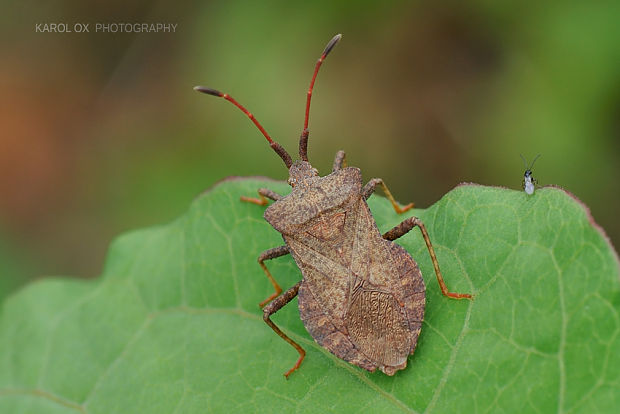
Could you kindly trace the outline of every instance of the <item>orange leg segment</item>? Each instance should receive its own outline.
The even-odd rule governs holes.
[[[255,198],[251,197],[243,196],[240,197],[241,201],[253,203],[258,205],[265,206],[268,204],[267,198],[276,201],[282,198],[282,196],[278,194],[271,190],[265,188],[261,188],[258,190],[259,198]]]
[[[273,277],[268,269],[264,263],[265,260],[273,259],[279,257],[283,256],[290,253],[288,246],[280,246],[265,251],[259,255],[258,260],[259,264],[274,287],[275,292],[259,304],[261,308],[278,296],[282,291],[281,287]]]
[[[300,281],[281,295],[276,298],[263,309],[263,319],[274,331],[277,334],[297,350],[300,356],[294,366],[285,373],[284,374],[287,379],[291,373],[298,369],[305,357],[305,350],[283,332],[271,321],[270,316],[290,302],[298,293],[299,288],[302,282]]]

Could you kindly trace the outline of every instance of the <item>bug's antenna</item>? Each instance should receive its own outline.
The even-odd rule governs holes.
[[[522,159],[523,160],[525,169],[527,170],[528,168],[527,162],[525,158],[521,153],[520,156]]]
[[[530,165],[531,166],[527,169],[530,169],[530,171],[533,166],[535,162],[540,156],[542,154],[538,154],[534,159]]]
[[[227,94],[226,94],[214,89],[202,86],[197,86],[193,88],[196,91],[223,98],[230,102],[236,106],[249,117],[251,121],[255,124],[268,141],[271,147],[281,158],[284,162],[287,168],[290,168],[293,162],[291,157],[281,145],[273,140],[254,116],[254,115],[250,112],[233,98]]]
[[[304,127],[300,138],[299,147],[299,152],[300,158],[304,161],[308,161],[307,153],[308,137],[309,134],[308,127],[310,106],[313,88],[319,69],[327,56],[334,47],[340,40],[343,35],[338,34],[332,38],[326,46],[321,56],[317,61],[307,94],[307,98],[305,114]]]

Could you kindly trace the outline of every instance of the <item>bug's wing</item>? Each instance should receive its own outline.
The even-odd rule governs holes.
[[[311,289],[313,297],[319,302],[323,313],[328,314],[335,322],[338,329],[342,329],[343,326],[341,321],[346,309],[346,304],[348,293],[348,281],[350,277],[350,270],[337,261],[319,252],[320,251],[309,246],[296,239],[288,238],[287,243],[295,260],[302,271],[307,289]]]
[[[323,237],[324,244],[317,244],[317,239],[286,237],[293,256],[305,276],[299,292],[299,310],[304,324],[316,342],[340,358],[371,371],[379,368],[389,375],[406,366],[407,357],[415,348],[423,317],[425,296],[423,281],[418,267],[409,254],[401,247],[382,238],[365,203],[361,202],[347,211],[343,228],[351,237],[340,244],[337,237]],[[317,234],[324,228],[312,221],[306,229],[308,234]],[[325,221],[337,216],[341,213],[333,212]],[[332,234],[326,230],[321,231],[323,235]],[[333,243],[330,251],[328,241]]]
[[[377,364],[373,362],[357,348],[342,325],[342,319],[332,317],[332,315],[323,308],[322,302],[313,295],[318,290],[305,278],[300,287],[298,295],[300,315],[305,327],[318,344],[339,358],[372,372],[376,370]]]
[[[354,238],[346,237],[355,231],[357,219],[357,203],[353,207],[344,205],[325,211],[318,217],[305,223],[302,229],[294,235],[286,235],[285,239],[293,256],[304,276],[298,295],[300,315],[305,327],[318,344],[342,359],[370,371],[374,371],[378,366],[359,350],[352,342],[344,322],[344,316],[348,307],[348,299],[352,275],[350,266]]]
[[[304,276],[298,295],[300,316],[306,328],[317,343],[340,358],[370,371],[374,371],[378,367],[352,343],[343,320],[343,316],[347,308],[347,301],[349,286],[348,281],[351,275],[350,270],[338,261],[323,254],[298,240],[291,238],[287,238],[287,242]]]
[[[406,311],[405,318],[410,322],[422,322],[425,303],[425,286],[420,269],[409,253],[402,247],[390,241],[383,239],[366,203],[361,203],[356,214],[356,235],[352,247],[350,267],[357,282],[350,283],[350,303],[357,283],[363,282],[364,286],[373,286],[374,290],[388,293]],[[367,231],[373,227],[376,231]]]
[[[355,239],[351,265],[355,278],[350,286],[347,311],[344,322],[352,341],[360,351],[379,366],[385,373],[390,375],[406,366],[408,355],[414,351],[421,326],[425,303],[425,290],[421,273],[416,263],[403,248],[382,238],[379,231],[368,231],[377,226],[367,206],[364,202],[358,210],[358,228]]]
[[[396,367],[400,369],[405,367],[410,350],[417,339],[417,335],[412,335],[409,326],[405,311],[399,304],[391,293],[379,291],[372,287],[358,289],[352,297],[349,309],[345,320],[351,340],[362,353],[382,367]]]
[[[361,352],[377,364],[381,370],[390,375],[406,366],[407,358],[415,349],[421,328],[425,304],[425,294],[423,281],[418,267],[411,257],[402,247],[382,239],[376,242],[369,268],[369,278],[357,280],[349,298],[349,307],[344,321],[352,341]],[[374,284],[373,281],[391,280],[386,284]]]

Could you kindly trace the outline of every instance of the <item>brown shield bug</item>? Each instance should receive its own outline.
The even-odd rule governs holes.
[[[305,326],[317,343],[338,357],[371,372],[378,368],[389,376],[406,367],[408,356],[414,352],[421,327],[425,308],[425,285],[418,265],[406,250],[393,242],[416,226],[420,229],[430,255],[441,291],[445,296],[456,299],[471,298],[471,294],[450,293],[443,280],[435,253],[424,224],[416,217],[408,218],[384,234],[380,233],[366,202],[379,184],[396,211],[402,213],[412,208],[413,204],[400,208],[381,178],[373,178],[363,187],[360,169],[346,166],[345,153],[340,150],[336,155],[331,174],[321,177],[308,161],[307,155],[309,110],[313,87],[322,62],[341,38],[339,33],[328,43],[316,65],[307,94],[304,128],[299,141],[299,160],[294,162],[284,148],[272,139],[252,114],[229,95],[210,88],[198,86],[194,90],[226,99],[243,111],[259,129],[289,170],[288,182],[292,188],[291,194],[283,196],[264,188],[258,190],[259,198],[241,197],[245,201],[267,206],[267,198],[275,201],[265,210],[264,217],[283,237],[285,245],[264,251],[257,260],[276,291],[259,305],[264,306],[264,321],[281,337],[296,349],[300,356],[294,366],[283,375],[287,377],[299,367],[305,356],[305,351],[271,321],[270,316],[298,296],[299,312]],[[302,273],[303,279],[284,293],[263,262],[291,253]]]

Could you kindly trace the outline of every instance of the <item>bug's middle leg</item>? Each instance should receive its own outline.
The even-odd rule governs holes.
[[[439,266],[430,238],[424,225],[420,219],[416,217],[409,217],[399,224],[384,234],[383,235],[384,239],[392,241],[400,237],[409,232],[412,228],[417,227],[420,229],[430,255],[441,291],[444,296],[456,299],[471,299],[473,295],[469,294],[455,293],[449,291],[443,279]]]
[[[303,348],[289,337],[277,327],[269,317],[290,302],[298,294],[299,288],[302,282],[300,281],[266,306],[263,311],[263,320],[283,339],[296,349],[300,355],[300,356],[295,365],[284,374],[287,379],[289,375],[299,367],[305,356],[305,352]]]
[[[250,202],[255,204],[264,206],[268,204],[267,198],[272,199],[270,200],[276,201],[282,198],[282,196],[269,189],[263,188],[258,189],[259,198],[255,198],[251,197],[243,196],[240,197],[241,201]]]
[[[278,296],[282,291],[281,287],[273,277],[268,269],[264,263],[265,260],[273,259],[279,257],[283,256],[290,253],[289,247],[285,245],[269,249],[261,253],[258,258],[258,262],[261,267],[272,284],[274,286],[275,292],[259,304],[260,308],[264,306]]]
[[[414,203],[410,203],[403,207],[400,207],[385,184],[381,178],[373,178],[363,187],[362,191],[362,195],[366,201],[375,190],[377,185],[381,186],[386,196],[391,203],[394,209],[397,213],[401,214],[409,210],[414,207]]]

